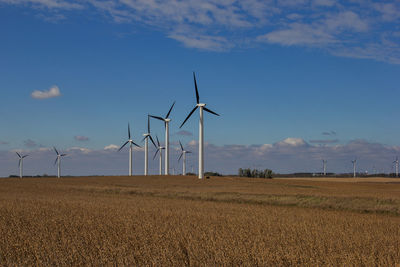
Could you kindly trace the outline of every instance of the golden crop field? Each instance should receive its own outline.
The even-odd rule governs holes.
[[[269,179],[257,179],[225,177],[200,180],[194,177],[170,176],[109,177],[0,179],[0,265],[7,266],[114,265],[199,266],[232,265],[257,266],[286,265],[340,265],[395,266],[400,264],[400,180],[396,179]]]

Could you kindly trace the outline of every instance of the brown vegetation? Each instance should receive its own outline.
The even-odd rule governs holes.
[[[400,263],[400,183],[395,179],[384,181],[377,180],[346,182],[279,179],[213,178],[201,181],[193,177],[107,177],[20,179],[0,179],[0,265],[157,265],[161,266],[180,265],[343,265],[380,265],[391,266]]]

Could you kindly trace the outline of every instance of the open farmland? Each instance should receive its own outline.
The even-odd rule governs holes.
[[[0,265],[156,265],[160,266],[179,265],[340,265],[379,265],[392,266],[400,263],[400,179],[388,179],[278,179],[214,178],[201,181],[194,177],[137,176],[133,177],[106,177],[19,179],[0,179]]]

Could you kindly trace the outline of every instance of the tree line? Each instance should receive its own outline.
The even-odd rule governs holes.
[[[238,176],[240,177],[259,178],[272,178],[273,174],[272,170],[268,169],[262,170],[252,169],[248,168],[246,169],[239,168],[238,172]]]

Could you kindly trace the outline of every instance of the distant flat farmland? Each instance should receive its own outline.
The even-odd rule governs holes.
[[[361,179],[316,179],[312,178],[294,179],[262,179],[223,177],[200,180],[192,176],[134,176],[127,177],[33,178],[14,178],[0,179],[0,264],[17,266],[34,265],[47,266],[52,265],[143,265],[174,266],[191,265],[195,266],[226,265],[375,265],[394,266],[400,262],[400,180],[375,178]]]

